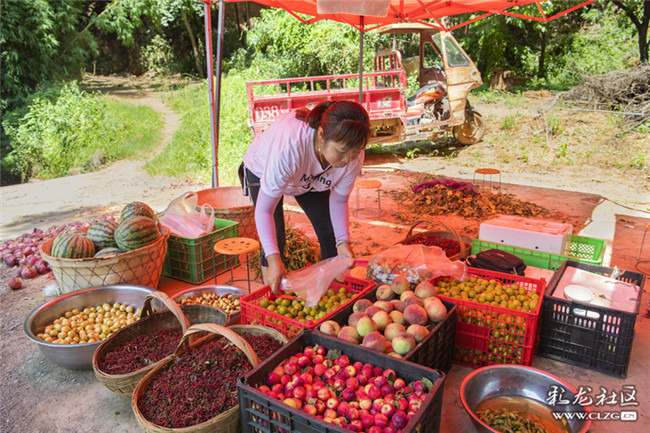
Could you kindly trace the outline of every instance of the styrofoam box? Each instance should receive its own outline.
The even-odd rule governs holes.
[[[570,246],[573,226],[569,224],[507,215],[498,215],[480,224],[479,236],[480,240],[532,250],[561,255],[567,255]]]

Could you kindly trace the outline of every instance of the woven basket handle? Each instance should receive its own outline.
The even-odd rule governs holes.
[[[436,224],[444,227],[447,231],[453,235],[459,244],[460,248],[460,256],[465,258],[466,247],[464,242],[458,232],[452,227],[447,225],[441,221],[433,221],[426,219],[422,219],[415,222],[410,228],[405,239],[404,243],[408,243],[413,236],[413,230],[419,225],[424,223],[429,224],[435,226]]]
[[[163,292],[155,291],[148,294],[145,299],[141,315],[142,319],[154,313],[151,303],[152,299],[158,299],[173,313],[181,325],[182,333],[185,334],[190,325],[189,321],[183,313],[179,305]]]
[[[211,323],[194,324],[185,332],[175,352],[176,353],[186,348],[188,344],[187,341],[192,334],[202,331],[208,331],[223,336],[231,342],[245,354],[250,362],[255,368],[261,362],[254,350],[246,340],[238,334],[224,326]]]

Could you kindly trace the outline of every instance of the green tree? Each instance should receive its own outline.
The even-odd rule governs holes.
[[[0,43],[2,50],[0,60],[3,118],[5,113],[22,105],[30,93],[34,92],[40,84],[49,81],[54,81],[79,74],[85,60],[96,47],[90,35],[80,35],[79,31],[83,28],[87,19],[85,13],[87,4],[83,1],[74,1],[56,2],[41,0],[2,0],[0,4],[1,29],[0,34]]]
[[[638,41],[639,55],[641,63],[647,63],[648,59],[650,42],[648,32],[648,27],[650,23],[650,1],[646,0],[627,0],[623,1],[619,0],[613,0],[612,3],[624,13],[628,17],[635,27],[638,33]]]

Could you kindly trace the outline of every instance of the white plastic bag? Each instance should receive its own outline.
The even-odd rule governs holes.
[[[194,192],[189,192],[183,194],[172,201],[164,211],[158,216],[160,224],[169,228],[172,233],[178,236],[189,238],[197,238],[210,233],[214,231],[215,211],[210,205],[206,203],[201,206],[200,211],[197,210],[198,195]]]
[[[288,275],[286,279],[281,279],[281,290],[286,291],[294,292],[297,296],[306,300],[305,307],[311,307],[317,305],[320,299],[327,290],[334,279],[344,279],[343,275],[354,263],[354,259],[340,256],[336,256],[294,272]]]
[[[417,285],[419,282],[442,276],[449,276],[463,281],[466,271],[466,265],[461,261],[450,261],[440,247],[434,246],[426,246],[419,244],[413,244],[409,245],[397,244],[374,256],[368,265],[368,279],[373,279],[379,284],[390,284],[395,275],[402,275],[412,284]]]

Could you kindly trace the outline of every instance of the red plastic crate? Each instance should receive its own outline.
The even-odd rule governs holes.
[[[295,296],[279,295],[273,294],[269,285],[267,285],[252,293],[240,299],[241,319],[241,324],[257,324],[270,327],[277,330],[289,338],[293,338],[296,335],[303,329],[308,329],[312,330],[331,317],[343,308],[349,303],[352,303],[373,289],[375,282],[350,277],[346,277],[343,283],[333,282],[329,287],[337,291],[342,287],[346,287],[349,292],[356,292],[356,295],[347,303],[342,305],[317,321],[310,320],[304,323],[259,306],[262,298],[267,297],[270,299],[274,299],[278,297],[291,299],[295,299]]]
[[[545,279],[537,279],[468,267],[466,276],[498,281],[505,286],[517,284],[528,292],[535,291],[539,296],[539,302],[535,309],[528,312],[456,298],[438,295],[440,299],[455,303],[457,307],[457,321],[455,333],[454,363],[475,368],[497,364],[515,364],[531,366],[538,336],[538,329],[541,305],[543,300],[546,283]],[[429,281],[434,285],[443,278],[439,277]]]

